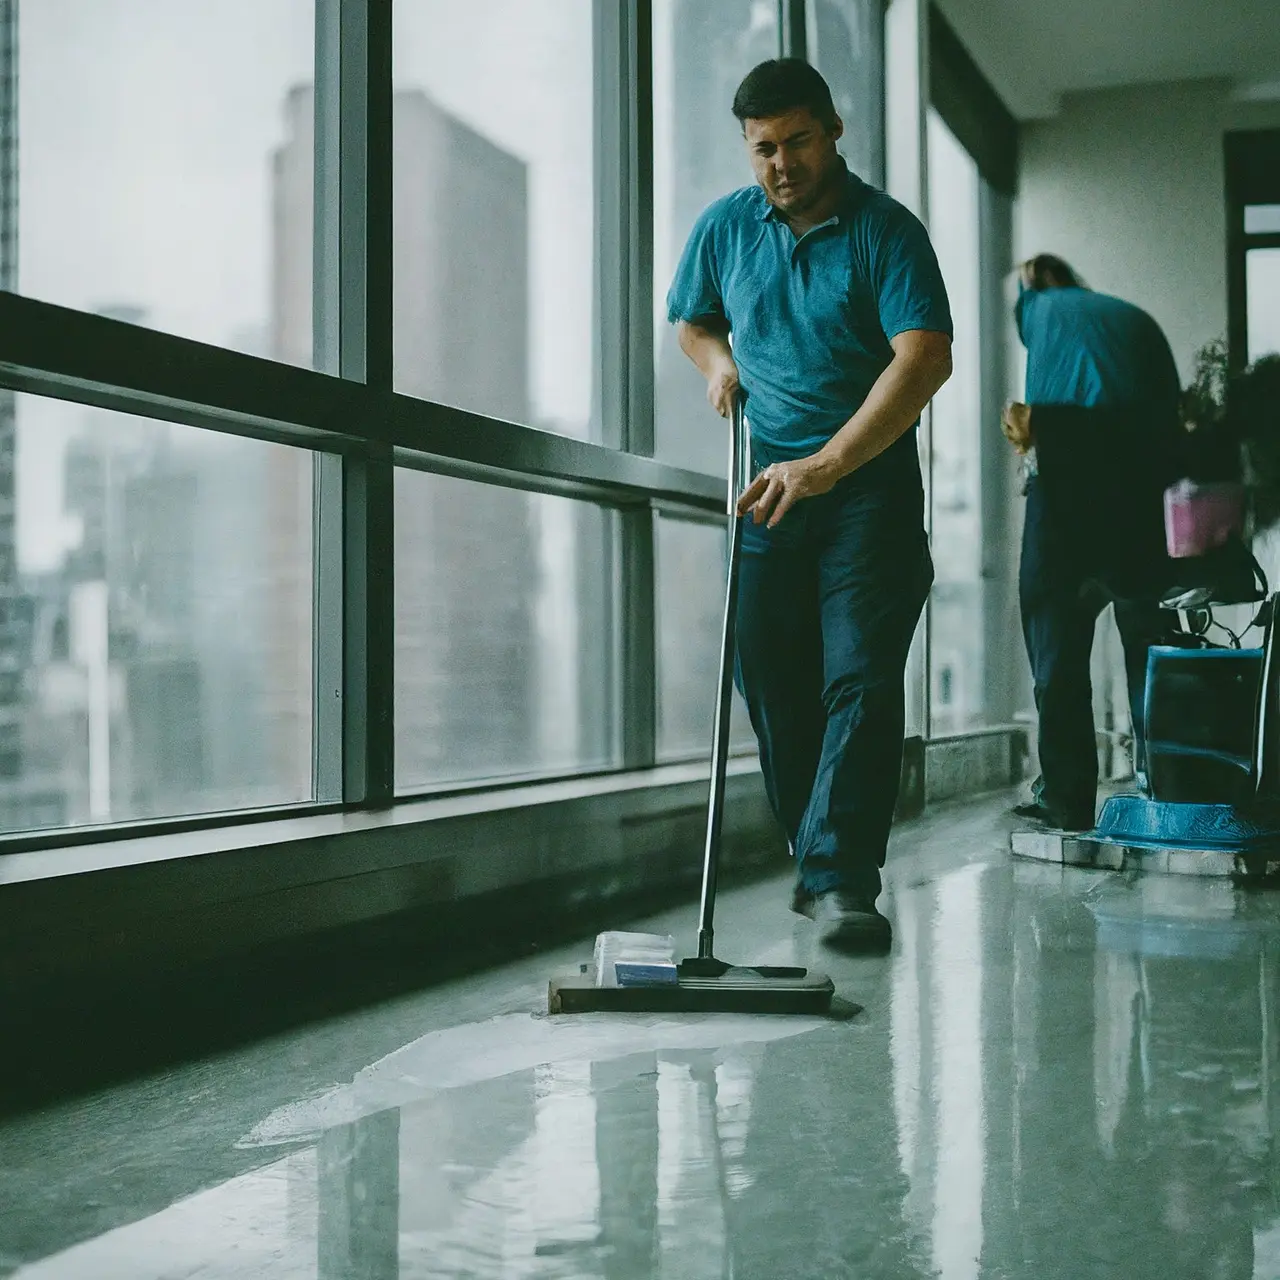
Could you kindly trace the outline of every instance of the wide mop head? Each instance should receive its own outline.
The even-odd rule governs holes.
[[[731,966],[716,960],[674,960],[674,942],[669,936],[610,932],[598,936],[592,965],[582,965],[577,972],[550,979],[548,1009],[551,1014],[587,1012],[728,1013],[793,1014],[823,1015],[830,1012],[834,988],[829,977],[799,968],[768,966]]]

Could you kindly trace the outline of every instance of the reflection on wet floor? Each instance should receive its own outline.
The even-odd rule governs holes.
[[[1223,883],[1118,876],[1009,862],[995,804],[961,806],[901,832],[892,868],[896,948],[889,960],[831,961],[838,989],[866,1007],[853,1022],[735,1018],[544,1018],[532,1015],[543,976],[566,955],[529,962],[0,1126],[0,1273],[30,1278],[347,1278],[758,1277],[1280,1277],[1280,1171],[1276,1170],[1279,898]],[[775,882],[726,895],[724,951],[813,961],[810,925],[787,916],[784,885]]]

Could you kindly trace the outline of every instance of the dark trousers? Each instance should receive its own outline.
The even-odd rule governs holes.
[[[919,485],[896,484],[891,491],[865,492],[846,480],[826,495],[799,502],[773,530],[746,521],[740,578],[736,676],[756,733],[768,799],[796,854],[801,881],[813,894],[840,888],[874,900],[881,888],[880,875],[899,789],[905,719],[904,672],[911,640],[933,579]]]
[[[1040,779],[1036,786],[1037,798],[1062,818],[1093,821],[1098,779],[1098,756],[1093,713],[1090,662],[1097,618],[1109,601],[1105,593],[1093,586],[1073,560],[1070,547],[1052,537],[1045,519],[1044,494],[1034,479],[1028,487],[1019,581],[1020,604],[1024,637],[1032,672],[1039,723]],[[1177,615],[1150,603],[1114,600],[1115,616],[1123,647],[1134,742],[1134,765],[1139,772],[1145,768],[1145,689],[1148,649],[1177,630]]]

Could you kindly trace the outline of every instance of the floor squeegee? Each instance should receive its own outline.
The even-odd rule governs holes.
[[[551,1014],[590,1012],[713,1012],[822,1015],[831,1012],[834,989],[830,977],[798,967],[733,965],[714,956],[713,927],[723,823],[735,648],[735,630],[743,522],[735,512],[749,466],[749,439],[742,398],[735,397],[730,419],[730,456],[727,509],[730,545],[712,744],[712,765],[705,838],[697,955],[675,961],[671,939],[659,935],[608,933],[598,936],[593,964],[550,981],[548,1008]]]

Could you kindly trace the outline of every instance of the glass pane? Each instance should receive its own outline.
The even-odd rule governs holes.
[[[753,181],[740,130],[730,108],[739,82],[754,65],[778,54],[777,6],[773,0],[655,0],[653,6],[654,184],[655,451],[663,461],[724,476],[727,458],[726,427],[707,405],[704,380],[679,349],[673,326],[667,325],[665,297],[687,237],[698,214],[716,198]]]
[[[462,6],[445,0],[394,0],[395,388],[401,392],[579,437],[598,436],[592,425],[595,245],[593,31],[591,0],[475,0]]]
[[[1244,213],[1245,233],[1252,234],[1280,233],[1280,204],[1246,206]]]
[[[656,565],[656,605],[658,628],[658,756],[667,759],[694,754],[710,756],[723,620],[727,548],[725,530],[717,525],[663,517],[657,520]],[[730,741],[733,751],[755,750],[755,740],[742,699],[735,691]]]
[[[846,128],[839,148],[853,171],[875,186],[883,182],[884,76],[883,0],[811,0],[806,10],[808,58],[830,83],[835,107]]]
[[[1248,359],[1252,362],[1267,354],[1280,352],[1280,248],[1249,250],[1246,256],[1246,275]]]
[[[944,214],[931,220],[931,235],[948,288],[956,335],[953,376],[933,400],[931,497],[932,545],[936,576],[932,599],[930,639],[930,735],[935,736],[975,727],[984,721],[984,645],[980,420],[980,298],[979,177],[976,164],[933,110],[929,112],[927,133],[931,204]]]
[[[219,0],[215,5],[171,0],[39,0],[18,6],[17,189],[0,193],[0,204],[18,229],[18,274],[4,286],[56,304],[102,313],[200,340],[310,366],[312,94],[315,55],[314,0]],[[291,307],[305,317],[305,326],[286,340],[280,320]]]
[[[396,786],[402,792],[463,781],[600,768],[617,763],[613,719],[613,561],[617,517],[602,508],[561,497],[534,494],[410,470],[398,470],[395,485],[396,719]]]
[[[0,392],[0,502],[0,830],[126,821],[308,801],[312,792],[312,454],[298,450],[24,394]]]

